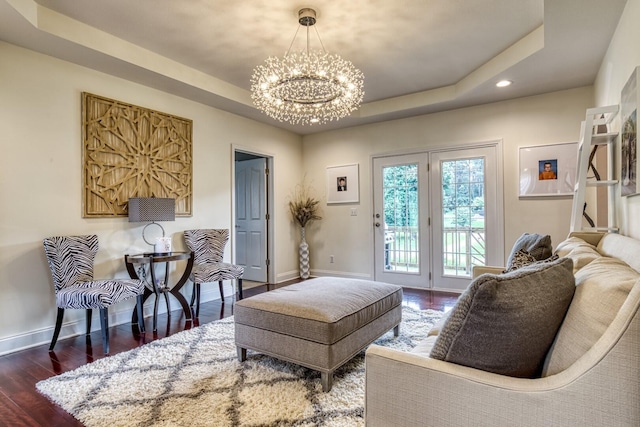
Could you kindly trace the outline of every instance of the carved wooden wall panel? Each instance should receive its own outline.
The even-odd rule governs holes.
[[[176,199],[176,216],[188,216],[192,215],[192,121],[152,110],[83,92],[82,97],[83,131],[83,217],[104,217],[127,216],[127,202],[130,197],[168,197]]]

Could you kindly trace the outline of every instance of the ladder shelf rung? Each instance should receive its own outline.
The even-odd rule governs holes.
[[[582,231],[605,231],[617,233],[619,230],[619,228],[617,227],[582,227]]]
[[[618,184],[618,180],[595,180],[591,181],[587,181],[586,184],[587,187],[594,187],[613,186],[617,184]]]
[[[610,133],[594,134],[591,137],[591,145],[600,145],[609,144],[615,142],[616,138],[617,138],[618,134],[617,132],[608,132]]]

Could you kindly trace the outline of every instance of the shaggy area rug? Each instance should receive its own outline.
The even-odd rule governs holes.
[[[318,372],[249,351],[247,361],[239,363],[235,354],[233,316],[155,341],[141,347],[93,362],[74,370],[37,383],[37,389],[87,426],[255,426],[364,426],[364,351],[336,371],[331,392],[323,393]],[[441,312],[430,310],[420,311],[404,306],[399,338],[394,338],[390,331],[374,343],[407,351],[425,336],[432,325],[443,316]]]

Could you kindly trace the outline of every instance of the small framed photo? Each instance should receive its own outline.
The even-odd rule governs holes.
[[[567,143],[525,147],[520,147],[519,158],[520,177],[519,188],[519,197],[573,196],[577,167],[578,142]]]
[[[359,164],[327,167],[327,203],[359,203]]]

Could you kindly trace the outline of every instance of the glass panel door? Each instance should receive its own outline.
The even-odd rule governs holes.
[[[426,154],[409,155],[374,159],[374,200],[375,210],[374,219],[375,274],[376,280],[408,286],[428,287],[428,213],[427,205],[428,195]]]
[[[503,265],[504,241],[501,194],[498,190],[498,179],[497,146],[431,153],[431,194],[433,206],[432,230],[433,278],[434,288],[457,291],[465,290],[472,278],[473,265]]]

